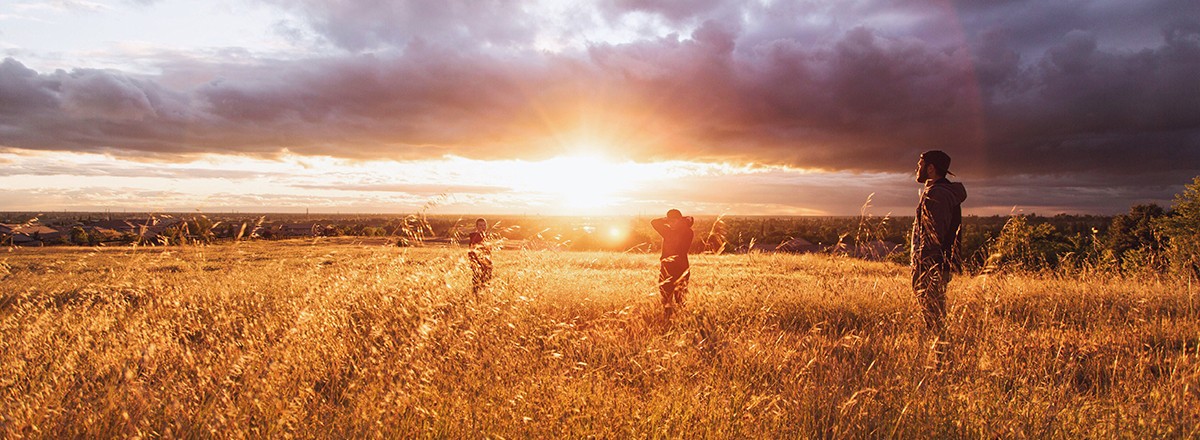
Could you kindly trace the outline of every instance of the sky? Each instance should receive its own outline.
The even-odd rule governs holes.
[[[951,154],[953,177],[968,186],[967,214],[1121,213],[1138,203],[1168,204],[1200,171],[1200,5],[1196,0],[841,0],[837,1],[619,0],[572,1],[550,0],[328,1],[318,0],[9,0],[0,7],[0,211],[408,212],[552,215],[656,215],[672,207],[694,214],[773,215],[912,215],[919,188],[913,173],[919,152],[936,148]]]

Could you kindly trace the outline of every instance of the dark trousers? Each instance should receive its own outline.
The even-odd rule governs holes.
[[[660,267],[659,288],[663,303],[666,308],[670,309],[683,304],[685,295],[688,289],[688,284],[690,277],[690,266],[685,262],[681,263],[671,262],[663,262]]]
[[[468,254],[470,260],[473,274],[473,292],[477,293],[492,279],[492,261],[488,255],[481,256],[474,252]]]
[[[946,310],[946,294],[947,286],[951,279],[952,275],[946,264],[937,261],[926,260],[917,262],[913,267],[912,287],[921,307],[926,328],[939,334],[943,333]]]

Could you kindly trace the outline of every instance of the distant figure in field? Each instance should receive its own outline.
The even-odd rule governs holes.
[[[961,204],[967,197],[965,188],[962,184],[949,181],[946,176],[953,175],[949,170],[951,158],[942,151],[932,150],[921,154],[918,164],[916,181],[923,184],[912,232],[912,286],[922,308],[926,327],[940,336],[943,335],[946,310],[946,289],[951,277],[952,270],[957,268],[958,235],[962,218]]]
[[[470,234],[469,245],[470,249],[468,255],[471,264],[473,275],[473,293],[477,294],[492,279],[492,265],[490,244],[486,241],[487,221],[483,218],[478,218],[475,223],[475,230]]]
[[[663,238],[659,283],[659,287],[666,317],[671,317],[677,308],[683,305],[684,297],[687,292],[690,270],[688,255],[694,235],[691,228],[694,223],[694,217],[684,217],[678,209],[670,209],[665,217],[652,220],[651,225]]]

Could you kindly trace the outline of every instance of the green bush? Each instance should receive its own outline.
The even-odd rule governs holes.
[[[1054,225],[1048,223],[1032,224],[1028,220],[1030,216],[1018,215],[1010,218],[1005,224],[997,238],[993,243],[986,267],[987,271],[1007,271],[1018,270],[1035,271],[1057,267],[1061,256],[1066,255],[1073,251],[1074,246],[1058,233]]]
[[[1154,222],[1155,229],[1162,235],[1166,242],[1165,249],[1169,269],[1174,273],[1194,277],[1200,277],[1200,176],[1197,176],[1191,184],[1186,185],[1183,192],[1176,195],[1175,202],[1170,213]]]

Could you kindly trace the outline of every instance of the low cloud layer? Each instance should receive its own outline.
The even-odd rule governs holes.
[[[857,172],[903,172],[911,168],[919,151],[935,148],[951,151],[959,176],[981,179],[1067,178],[1081,181],[1102,175],[1110,185],[1169,190],[1200,171],[1200,8],[1193,1],[1159,0],[1131,3],[1101,0],[1064,4],[1026,0],[999,2],[917,1],[899,5],[867,0],[823,4],[780,2],[768,6],[725,1],[603,0],[574,9],[537,9],[547,3],[515,0],[424,2],[339,2],[270,0],[266,2],[292,12],[337,51],[307,58],[210,61],[167,58],[160,60],[161,74],[146,76],[111,70],[34,71],[13,57],[0,62],[0,146],[24,149],[86,151],[163,158],[199,153],[326,155],[360,159],[422,159],[454,155],[481,159],[550,157],[590,143],[635,160],[680,159],[764,163]],[[539,42],[582,38],[591,44],[539,51]],[[624,32],[624,40],[584,35],[587,28]]]

